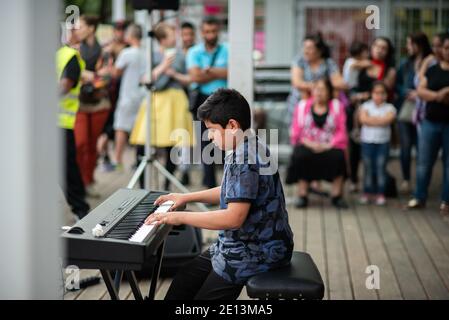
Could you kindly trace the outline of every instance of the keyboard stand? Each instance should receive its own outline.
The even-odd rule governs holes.
[[[159,277],[162,261],[163,256],[164,254],[165,240],[164,240],[159,247],[157,251],[155,264],[154,264],[152,273],[152,277],[150,287],[148,299],[150,300],[154,300],[156,291],[157,283]]]
[[[113,279],[112,275],[110,270],[106,270],[102,269],[100,271],[109,294],[112,300],[120,300],[119,295],[120,285],[123,273],[127,279],[129,283],[134,296],[135,300],[139,301],[144,300],[138,284],[134,271],[130,270],[123,271],[118,269],[115,273],[115,279]],[[151,281],[150,285],[149,294],[147,298],[149,300],[154,300],[156,291],[157,283],[159,278],[163,255],[164,253],[165,239],[158,247],[152,272],[151,277]]]
[[[103,280],[106,286],[110,296],[111,300],[120,300],[118,293],[118,292],[112,281],[111,271],[102,269],[103,270],[100,270]]]

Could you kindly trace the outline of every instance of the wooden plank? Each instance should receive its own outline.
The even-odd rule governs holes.
[[[312,258],[316,264],[325,284],[325,294],[324,299],[329,299],[328,282],[327,270],[326,261],[325,244],[323,232],[323,228],[321,200],[319,202],[315,202],[310,204],[306,210],[307,220],[307,234],[305,247],[305,251],[310,254]]]
[[[141,278],[143,279],[138,279],[138,283],[143,297],[145,298],[148,297],[150,285],[150,280],[147,278]],[[131,294],[130,294],[127,299],[130,300],[134,300],[134,296]]]
[[[447,290],[449,287],[449,257],[448,253],[430,226],[427,221],[422,215],[422,214],[416,211],[409,211],[408,214],[410,221],[415,229],[434,265],[437,270],[438,274],[443,280],[443,282]],[[449,299],[449,290],[447,295],[445,299]]]
[[[389,211],[387,208],[384,210],[376,210],[373,216],[379,229],[384,243],[388,253],[397,278],[399,287],[403,298],[407,300],[412,299],[426,299],[427,296],[410,258],[393,222]],[[396,209],[392,214],[401,214]]]
[[[445,250],[449,253],[449,223],[443,219],[436,209],[430,207],[429,204],[426,210],[418,211],[427,221],[435,234],[438,238]]]
[[[442,282],[442,280],[438,274],[421,240],[417,235],[410,222],[407,212],[397,210],[393,213],[391,209],[389,209],[395,225],[397,229],[419,277],[429,299],[445,299],[448,295],[448,291]],[[401,205],[397,203],[396,206],[398,207]]]
[[[173,279],[171,278],[165,278],[160,280],[160,283],[156,291],[155,298],[155,300],[164,300],[165,297],[167,293]]]
[[[127,300],[130,295],[132,296],[131,288],[129,282],[127,281],[122,281],[120,286],[119,295],[120,300]],[[111,300],[110,297],[110,296],[107,292],[102,298],[102,300]]]
[[[373,218],[380,210],[384,210],[384,208],[380,208],[373,206],[369,206],[367,207],[356,207],[355,210],[359,221],[361,232],[363,236],[368,256],[369,264],[378,266],[380,273],[380,288],[377,292],[381,300],[389,299],[402,299],[402,296],[399,287],[396,275],[392,266],[388,253],[382,240],[378,226]]]
[[[354,298],[355,299],[377,299],[378,297],[375,290],[368,290],[365,283],[367,276],[365,272],[367,266],[369,265],[366,251],[363,245],[361,233],[356,216],[353,209],[349,209],[347,210],[341,210],[340,214],[343,228],[344,242],[347,254],[349,269],[349,275],[351,282]]]
[[[294,251],[305,251],[304,246],[306,235],[306,230],[304,222],[305,209],[297,209],[292,205],[287,208],[289,215],[289,223],[294,235]]]
[[[104,295],[109,295],[105,284],[102,280],[99,284],[91,286],[87,288],[78,296],[76,300],[100,300],[102,299]]]
[[[86,289],[82,289],[75,291],[67,291],[64,295],[64,300],[76,300],[80,296],[82,292],[89,289],[90,288],[84,288]],[[100,274],[99,270],[82,269],[80,271],[80,280],[81,280],[88,277],[95,276],[99,276]],[[66,275],[64,273],[64,282],[65,280]]]
[[[328,275],[329,286],[327,289],[329,293],[329,298],[333,300],[340,300],[353,299],[353,293],[352,293],[350,280],[348,276],[348,267],[346,257],[344,250],[343,237],[341,228],[341,223],[339,211],[332,207],[324,207],[324,224],[327,253]]]

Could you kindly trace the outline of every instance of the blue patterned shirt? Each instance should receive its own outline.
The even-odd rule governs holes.
[[[244,140],[232,154],[228,155],[225,160],[223,180],[221,187],[220,207],[225,210],[229,202],[250,202],[251,204],[248,215],[242,226],[238,229],[220,231],[217,242],[211,246],[212,265],[215,272],[222,277],[230,282],[243,284],[253,275],[286,265],[290,262],[293,246],[293,234],[289,225],[283,190],[278,171],[270,174],[266,174],[268,170],[262,170],[270,167],[270,156],[268,148],[260,142],[255,135]]]

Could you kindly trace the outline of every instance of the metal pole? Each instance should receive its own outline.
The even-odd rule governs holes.
[[[126,17],[126,1],[124,0],[113,0],[112,3],[112,18],[113,22],[119,21],[120,20],[124,20]]]
[[[146,68],[147,81],[152,82],[152,40],[149,33],[151,31],[152,21],[152,12],[148,11],[144,30],[145,40],[146,57],[147,61]],[[152,158],[151,137],[151,105],[152,91],[147,89],[146,106],[146,117],[147,127],[145,149],[145,156],[148,160]],[[147,165],[145,169],[145,180],[144,185],[146,190],[151,190],[151,167]]]

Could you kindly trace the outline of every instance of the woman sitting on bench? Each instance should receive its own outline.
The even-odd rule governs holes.
[[[288,170],[286,182],[290,184],[298,182],[299,196],[296,204],[297,208],[305,208],[308,204],[308,189],[310,181],[324,180],[332,182],[332,204],[338,208],[348,208],[342,197],[344,180],[346,175],[346,169],[345,152],[348,142],[346,130],[346,118],[344,106],[337,99],[333,99],[333,88],[329,79],[324,78],[316,81],[311,98],[299,102],[294,112],[291,129],[291,142],[294,149]]]

